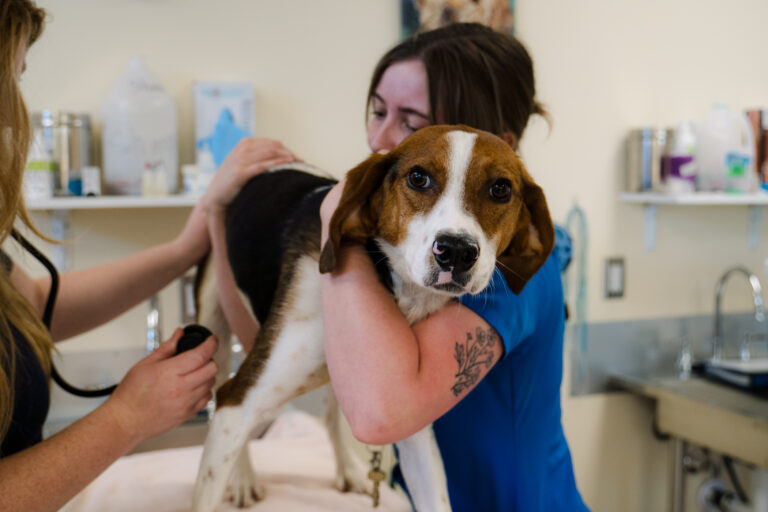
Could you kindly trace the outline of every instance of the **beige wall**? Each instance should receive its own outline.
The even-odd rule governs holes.
[[[255,86],[255,114],[257,135],[280,139],[301,157],[339,176],[367,155],[364,130],[364,100],[370,74],[378,57],[398,39],[399,12],[394,3],[381,1],[327,0],[270,1],[264,0],[227,0],[220,2],[193,0],[135,1],[123,0],[69,0],[65,2],[40,0],[51,16],[43,38],[30,49],[22,85],[30,110],[49,108],[89,112],[97,134],[101,123],[101,108],[107,93],[127,67],[130,56],[141,54],[177,103],[179,116],[180,163],[194,162],[192,84],[200,80],[249,81]],[[188,209],[79,211],[72,214],[73,258],[74,268],[84,268],[171,238],[183,224]],[[64,344],[63,351],[109,346],[120,347],[143,344],[146,306],[140,305],[118,321]],[[178,321],[177,286],[163,292],[164,332],[169,334]],[[48,222],[47,214],[35,216],[44,227]]]
[[[748,211],[746,207],[659,207],[657,249],[648,253],[644,247],[643,211],[639,206],[620,204],[616,197],[623,184],[621,142],[629,128],[644,126],[671,126],[683,118],[701,119],[714,101],[724,101],[736,109],[768,106],[768,66],[761,65],[762,32],[759,21],[768,15],[768,4],[757,0],[727,3],[711,0],[623,2],[584,1],[580,2],[517,1],[518,34],[534,56],[541,100],[547,104],[554,120],[551,132],[541,121],[532,125],[523,145],[524,157],[537,178],[543,183],[555,218],[563,222],[574,200],[584,208],[589,223],[588,258],[588,319],[596,321],[712,313],[715,280],[727,266],[741,262],[767,281],[762,264],[768,253],[765,211],[761,215],[761,238],[758,250],[747,250]],[[604,395],[564,399],[564,420],[580,485],[587,502],[598,511],[655,511],[666,509],[667,445],[653,440],[649,405],[633,397]],[[604,259],[613,256],[625,257],[627,270],[626,297],[608,301],[601,296]],[[744,283],[731,283],[725,302],[728,309],[748,309],[748,293]]]
[[[585,209],[589,225],[588,256],[588,314],[591,321],[712,313],[714,280],[727,266],[739,262],[761,273],[768,250],[768,235],[763,228],[758,250],[747,250],[747,207],[660,207],[656,251],[644,250],[642,208],[616,200],[622,185],[621,142],[630,127],[671,125],[684,118],[699,119],[714,101],[724,101],[736,108],[768,106],[768,66],[762,63],[763,21],[768,18],[768,4],[760,0],[694,0],[627,2],[517,0],[518,33],[535,59],[540,97],[553,116],[551,130],[542,120],[533,121],[522,145],[523,157],[547,192],[554,219],[562,223],[574,201]],[[257,135],[279,138],[304,158],[340,175],[366,154],[363,126],[363,100],[369,75],[378,56],[398,39],[398,2],[379,0],[224,0],[218,3],[199,0],[47,0],[39,2],[53,14],[44,37],[30,52],[23,86],[30,108],[72,109],[91,113],[98,127],[101,103],[133,54],[142,54],[179,105],[181,163],[193,161],[191,87],[194,80],[245,80],[255,84]],[[580,486],[588,503],[598,512],[663,510],[666,500],[666,445],[652,440],[650,404],[622,394],[572,398],[564,388],[564,418]],[[169,238],[181,227],[187,210],[76,212],[72,217],[76,245],[74,267],[90,266]],[[143,343],[143,305],[111,325],[65,345],[64,350],[80,350],[95,346],[134,346]],[[624,256],[628,270],[625,299],[608,301],[601,297],[604,258]],[[174,326],[177,308],[175,287],[163,293],[167,333]],[[728,293],[727,309],[747,309],[747,293]]]
[[[760,64],[763,44],[761,20],[768,12],[768,4],[759,0],[725,3],[714,0],[692,0],[628,2],[583,1],[579,2],[542,2],[521,0],[518,5],[519,34],[534,55],[541,99],[550,107],[554,121],[551,134],[543,123],[535,123],[525,140],[524,155],[535,175],[543,182],[556,219],[562,220],[575,200],[586,210],[589,226],[589,318],[595,321],[688,314],[711,314],[715,280],[727,266],[740,262],[763,276],[763,261],[768,255],[768,237],[765,229],[766,213],[762,212],[762,237],[758,250],[747,250],[748,211],[746,207],[659,207],[657,249],[650,253],[643,248],[643,208],[616,201],[623,183],[621,142],[629,128],[645,126],[673,126],[678,120],[702,118],[714,101],[722,101],[737,109],[768,105],[768,66]],[[627,258],[627,294],[624,300],[606,300],[601,297],[604,258],[616,255]],[[746,308],[748,293],[736,293],[727,297],[728,306]]]

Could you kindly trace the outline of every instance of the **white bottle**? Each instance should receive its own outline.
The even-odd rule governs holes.
[[[42,129],[35,129],[30,147],[23,179],[23,192],[25,199],[32,200],[49,198],[54,195],[55,183],[55,166],[51,152],[47,150]]]
[[[197,184],[198,188],[197,192],[201,194],[205,192],[212,179],[217,169],[211,150],[207,141],[198,149],[197,156],[198,177]]]
[[[754,137],[746,115],[732,111],[722,104],[716,104],[698,127],[698,142],[696,156],[699,166],[699,189],[707,191],[722,191],[734,193],[743,193],[751,191],[754,185]]]
[[[166,193],[176,193],[178,188],[178,145],[176,105],[141,57],[132,57],[128,68],[109,93],[103,107],[103,125],[104,187],[108,194],[123,194],[138,195],[142,193],[142,175],[145,169],[162,167],[166,172]]]
[[[691,193],[695,191],[698,172],[698,165],[696,158],[697,139],[694,130],[693,124],[689,121],[681,121],[673,131],[671,144],[665,156],[665,168],[667,192],[671,194],[680,194]]]

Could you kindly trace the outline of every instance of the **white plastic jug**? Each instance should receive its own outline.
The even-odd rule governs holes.
[[[165,173],[166,193],[176,193],[178,188],[178,145],[176,104],[141,57],[133,57],[130,61],[128,68],[109,93],[103,106],[103,157],[105,189],[108,194],[139,195],[142,191],[142,176],[148,173]]]
[[[756,183],[756,177],[754,169],[754,136],[747,118],[744,114],[730,110],[724,104],[716,104],[709,113],[697,126],[697,140],[696,159],[699,165],[698,188],[704,191],[719,191],[743,193],[752,191]]]

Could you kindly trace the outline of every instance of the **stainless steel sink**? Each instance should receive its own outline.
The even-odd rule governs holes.
[[[746,360],[730,359],[712,359],[694,365],[694,371],[701,376],[768,399],[768,358]]]

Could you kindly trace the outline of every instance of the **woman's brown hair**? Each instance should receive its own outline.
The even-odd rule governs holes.
[[[413,35],[393,48],[382,57],[374,70],[368,93],[369,106],[383,73],[394,63],[419,58],[425,67],[429,90],[431,123],[463,124],[502,136],[512,133],[517,141],[521,138],[531,115],[538,114],[546,117],[547,113],[535,97],[535,85],[532,59],[523,45],[512,35],[495,31],[481,24],[461,23]]]
[[[27,214],[22,195],[22,182],[30,139],[30,127],[28,113],[19,88],[16,73],[16,61],[23,51],[38,39],[44,27],[45,12],[29,0],[1,0],[0,5],[0,99],[0,245],[9,236],[17,217],[34,232],[38,234]],[[16,350],[12,328],[28,341],[46,373],[50,372],[52,343],[50,334],[31,305],[11,284],[9,273],[5,268],[0,268],[0,442],[6,436],[12,416],[14,401],[14,381],[16,369]]]

